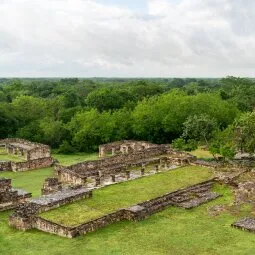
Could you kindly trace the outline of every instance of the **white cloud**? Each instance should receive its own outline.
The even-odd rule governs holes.
[[[6,1],[0,0],[0,76],[169,76],[224,76],[229,75],[252,76],[255,63],[254,57],[255,49],[255,0],[181,0],[173,2],[168,0],[148,0],[148,13],[139,13],[135,10],[102,4],[94,0],[10,0]]]

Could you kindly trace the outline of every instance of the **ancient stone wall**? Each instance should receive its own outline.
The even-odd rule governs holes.
[[[39,213],[54,209],[66,204],[67,204],[83,199],[92,197],[92,191],[81,188],[76,189],[70,188],[71,189],[66,189],[56,193],[39,197],[39,198],[31,200],[27,203],[19,205],[15,210],[12,215],[9,216],[9,225],[21,230],[25,230],[33,228],[35,223],[36,218]]]
[[[134,152],[139,151],[153,147],[157,147],[157,145],[144,141],[124,140],[123,141],[119,141],[102,145],[99,146],[99,155],[100,157],[104,157],[108,155],[125,154],[131,153]]]
[[[0,172],[3,171],[10,171],[11,169],[11,161],[0,161]]]
[[[53,177],[51,178],[47,178],[45,181],[41,190],[41,194],[44,195],[52,194],[62,190],[62,187],[61,182],[59,182],[58,178]]]
[[[27,199],[31,197],[31,193],[29,193],[19,189],[16,189],[12,188],[11,181],[11,179],[1,178],[0,181],[0,211],[8,210],[14,208],[19,204],[25,201],[27,201]]]
[[[55,168],[58,176],[61,181],[70,183],[74,183],[85,184],[87,177],[96,177],[100,171],[100,175],[108,176],[121,173],[129,167],[137,166],[154,162],[160,163],[160,159],[164,156],[166,163],[176,165],[182,165],[189,164],[194,158],[194,157],[186,153],[175,151],[165,145],[158,145],[146,149],[126,154],[121,154],[110,157],[105,158],[98,160],[82,162],[68,167],[59,165]]]
[[[24,171],[26,171],[32,169],[43,168],[52,166],[53,162],[53,159],[50,157],[46,158],[42,158],[31,160],[20,162],[11,162],[11,170],[15,172]]]
[[[31,160],[41,158],[45,158],[50,157],[50,150],[49,146],[37,143],[34,143],[23,139],[13,138],[7,138],[9,139],[4,139],[0,140],[0,144],[1,146],[5,146],[6,149],[9,154],[15,154],[23,157],[27,160]]]
[[[218,197],[219,195],[210,191],[214,183],[212,179],[205,182],[172,192],[168,193],[164,195],[138,204],[125,209],[121,209],[93,220],[86,222],[75,227],[69,227],[46,220],[36,215],[39,211],[43,211],[36,205],[32,205],[26,209],[27,213],[21,212],[17,213],[18,211],[9,217],[9,224],[23,230],[34,228],[50,233],[70,238],[96,231],[98,229],[122,220],[137,221],[142,220],[154,213],[161,211],[171,205],[178,206],[188,209],[195,207]],[[31,220],[30,225],[28,219],[30,218]]]

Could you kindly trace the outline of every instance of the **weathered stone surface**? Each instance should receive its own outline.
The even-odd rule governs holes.
[[[54,178],[47,178],[45,181],[41,190],[41,194],[44,195],[46,195],[50,194],[55,193],[62,190],[62,186],[61,182],[58,181],[58,178],[52,177]]]
[[[251,232],[255,232],[255,219],[253,218],[244,218],[242,219],[237,222],[231,225],[234,227],[239,228],[243,230],[246,230]]]
[[[26,201],[31,197],[31,193],[18,189],[16,189],[12,188],[11,183],[11,179],[1,178],[0,181],[0,211],[3,211],[8,210],[14,208],[20,204],[21,203]]]
[[[235,203],[239,204],[249,202],[255,202],[255,181],[248,181],[246,182],[242,182],[238,183],[238,187],[234,190],[235,198]]]
[[[226,211],[227,207],[226,205],[216,205],[209,207],[207,210],[208,214],[211,216],[217,216],[221,214],[222,212]]]

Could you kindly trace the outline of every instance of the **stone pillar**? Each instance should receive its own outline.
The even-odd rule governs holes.
[[[158,166],[162,169],[163,168],[164,160],[162,157],[160,160],[160,166]]]
[[[126,172],[126,176],[127,180],[130,179],[130,171],[128,170],[124,171]]]
[[[144,176],[145,172],[145,167],[142,167],[141,170],[141,176]]]
[[[98,177],[97,175],[95,179],[96,183],[95,185],[97,186],[100,186],[101,182],[99,175]]]
[[[53,177],[45,179],[45,181],[41,190],[41,194],[44,195],[52,194],[62,190],[62,186],[61,182],[59,182],[58,178]]]
[[[115,155],[115,148],[112,148],[112,155]]]
[[[99,152],[99,157],[104,157],[105,156],[105,152],[103,147],[100,147]]]
[[[111,175],[111,178],[113,183],[116,182],[116,176],[115,175]]]

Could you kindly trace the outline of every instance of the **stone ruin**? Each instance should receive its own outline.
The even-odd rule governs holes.
[[[62,186],[61,182],[59,182],[58,178],[53,177],[51,178],[47,178],[45,181],[41,190],[41,194],[43,195],[47,195],[55,193],[62,190]]]
[[[99,153],[101,157],[106,155],[107,152],[114,150],[114,155],[110,157],[106,157],[96,160],[83,162],[69,166],[64,166],[58,165],[55,167],[57,175],[60,181],[75,184],[86,184],[89,179],[94,179],[98,186],[104,179],[110,179],[115,180],[116,176],[123,175],[129,178],[130,174],[129,169],[133,167],[141,167],[141,174],[144,175],[145,165],[154,164],[158,166],[158,168],[169,168],[174,165],[180,166],[181,165],[189,165],[194,159],[194,157],[187,153],[176,151],[166,145],[159,145],[143,142],[125,141],[107,144],[100,146]]]
[[[53,163],[53,159],[52,159],[49,146],[37,143],[34,143],[23,139],[13,138],[6,139],[0,140],[0,147],[4,148],[7,153],[10,154],[19,156],[22,160],[21,162],[3,161],[0,162],[0,171],[24,171],[32,169],[47,167],[51,166]]]
[[[139,151],[153,147],[154,147],[157,145],[144,141],[124,140],[123,141],[119,141],[102,145],[99,146],[99,157],[103,157],[111,155],[126,154]]]
[[[31,193],[29,193],[19,189],[12,188],[11,183],[11,179],[1,178],[0,181],[0,211],[3,211],[15,208],[17,206],[21,203],[26,202],[32,196]]]
[[[220,195],[212,191],[214,180],[210,180],[189,187],[165,194],[156,198],[142,202],[124,209],[120,209],[116,211],[73,227],[64,226],[40,217],[39,213],[54,209],[62,205],[70,203],[82,199],[92,197],[92,191],[82,188],[62,190],[62,192],[58,192],[35,199],[31,200],[29,203],[23,204],[17,207],[13,214],[9,216],[9,225],[21,230],[37,229],[46,232],[51,233],[70,238],[96,231],[98,229],[116,222],[124,220],[135,221],[139,221],[144,219],[157,212],[161,211],[170,206],[176,206],[186,209],[190,209],[217,198]]]
[[[251,232],[255,232],[255,219],[253,218],[246,217],[232,224],[231,226],[237,228]]]
[[[83,162],[69,166],[56,165],[56,171],[58,178],[47,178],[45,181],[41,190],[42,196],[36,199],[31,200],[18,206],[9,218],[9,225],[22,230],[26,230],[34,228],[47,232],[71,238],[97,230],[97,229],[122,220],[131,220],[135,221],[143,219],[154,213],[162,210],[169,206],[176,206],[186,209],[190,209],[217,198],[220,195],[212,191],[214,180],[205,182],[172,192],[166,194],[161,196],[106,215],[74,227],[63,226],[40,217],[41,212],[47,211],[72,202],[92,196],[92,190],[104,186],[101,181],[105,178],[111,178],[111,185],[120,181],[120,175],[124,176],[124,181],[136,179],[131,172],[130,168],[134,167],[140,169],[139,177],[147,176],[146,165],[154,165],[153,174],[157,173],[163,169],[167,171],[172,169],[173,165],[180,166],[191,164],[197,164],[194,157],[186,153],[177,151],[165,145],[158,145],[145,142],[127,141],[121,141],[100,146],[99,153],[101,159],[92,161]],[[84,187],[90,177],[95,179],[95,186],[91,188]],[[66,188],[64,185],[73,184]]]

